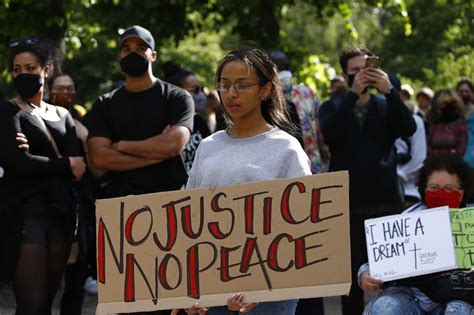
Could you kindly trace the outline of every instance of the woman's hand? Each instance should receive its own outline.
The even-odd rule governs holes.
[[[185,309],[186,313],[190,315],[195,314],[203,315],[207,313],[208,310],[209,309],[201,306],[197,303],[195,303],[191,308]],[[175,311],[174,309],[173,311]]]
[[[74,157],[69,157],[71,171],[76,181],[80,180],[86,169],[86,165],[84,161],[83,157],[79,157],[78,156]]]
[[[372,293],[377,293],[381,291],[382,291],[383,281],[373,278],[367,273],[369,272],[363,272],[360,277],[360,280],[361,288],[365,291]]]
[[[240,292],[240,293],[235,294],[230,297],[227,302],[228,309],[232,311],[238,311],[242,313],[244,313],[248,312],[254,308],[258,303],[243,303],[244,294]]]
[[[19,143],[18,148],[27,152],[28,152],[29,148],[28,140],[24,134],[22,133],[17,133],[16,135],[16,139],[18,143]]]

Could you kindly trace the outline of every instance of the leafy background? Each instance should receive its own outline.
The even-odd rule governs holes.
[[[184,68],[194,71],[208,87],[212,88],[216,64],[226,51],[244,41],[251,40],[266,48],[279,48],[288,54],[296,81],[309,83],[323,100],[327,95],[329,80],[341,72],[338,63],[338,54],[342,48],[358,44],[366,45],[379,56],[384,70],[397,75],[416,90],[423,86],[434,88],[453,87],[461,76],[474,77],[474,53],[472,49],[474,41],[474,2],[462,0],[394,0],[388,1],[284,0],[140,0],[43,0],[0,0],[0,91],[7,97],[14,95],[7,63],[9,43],[17,39],[32,36],[46,37],[57,50],[56,70],[60,69],[73,75],[77,84],[79,102],[89,107],[96,97],[108,91],[123,78],[117,59],[117,38],[124,28],[137,23],[151,30],[157,42],[158,60],[154,65],[155,75],[162,76],[161,63],[170,60],[178,61]]]

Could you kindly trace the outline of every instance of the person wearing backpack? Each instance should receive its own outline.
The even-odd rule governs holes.
[[[350,188],[351,259],[353,280],[349,297],[344,297],[342,302],[343,314],[361,314],[364,306],[363,292],[357,285],[357,268],[367,260],[365,244],[364,220],[371,218],[397,213],[403,209],[403,195],[396,171],[396,156],[394,148],[394,140],[400,137],[409,137],[416,131],[416,125],[409,111],[400,98],[398,93],[393,87],[386,72],[375,65],[367,63],[367,59],[374,60],[373,55],[367,48],[360,46],[343,50],[340,56],[340,63],[344,77],[351,89],[345,94],[330,100],[321,105],[319,116],[323,136],[329,147],[331,157],[328,171],[349,170]],[[370,94],[369,88],[375,88],[386,97],[381,98]]]

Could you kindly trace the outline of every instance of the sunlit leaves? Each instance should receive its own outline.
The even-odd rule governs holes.
[[[302,65],[301,70],[297,74],[299,79],[303,78],[303,80],[294,83],[304,83],[311,87],[314,91],[318,91],[318,96],[323,98],[327,97],[330,83],[330,80],[334,78],[336,74],[336,70],[327,62],[328,58],[322,55],[310,55],[305,61]]]
[[[117,60],[117,42],[120,32],[132,24],[140,24],[150,29],[155,36],[159,59],[155,66],[155,73],[161,74],[160,63],[172,59],[181,63],[183,67],[195,71],[206,85],[212,85],[216,62],[226,50],[243,40],[254,40],[266,48],[280,48],[290,55],[291,67],[299,82],[308,82],[317,89],[320,95],[325,95],[327,81],[338,68],[338,53],[342,48],[363,43],[380,56],[383,68],[417,84],[428,84],[434,87],[444,84],[452,86],[452,82],[461,74],[473,77],[474,13],[473,2],[462,0],[273,0],[103,0],[51,0],[47,1],[27,0],[18,1],[0,0],[0,56],[6,56],[8,45],[12,40],[34,35],[40,35],[60,39],[64,34],[64,45],[57,43],[65,49],[65,71],[71,72],[78,82],[78,97],[81,102],[90,101],[112,87],[113,83],[123,78]],[[0,62],[0,85],[9,87],[12,92],[5,57]]]

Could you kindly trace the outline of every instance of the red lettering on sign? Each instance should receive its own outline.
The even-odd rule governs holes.
[[[241,246],[238,246],[230,248],[226,247],[221,247],[220,254],[221,260],[220,273],[220,277],[221,281],[226,282],[239,278],[248,276],[251,274],[246,274],[235,276],[231,276],[229,271],[230,267],[239,265],[240,264],[235,264],[231,265],[230,263],[229,254],[230,252],[238,250]]]
[[[234,198],[234,200],[237,200],[244,199],[244,211],[245,233],[249,234],[254,235],[254,210],[255,196],[268,193],[268,191],[263,191],[265,192],[260,192]]]
[[[156,269],[158,268],[158,258],[155,258],[155,286],[153,290],[150,283],[144,271],[140,265],[135,258],[134,254],[126,254],[126,260],[124,294],[124,302],[133,302],[136,300],[135,295],[135,268],[138,270],[142,278],[145,282],[147,286],[149,292],[152,298],[153,303],[156,305],[158,301],[158,280],[157,273]]]
[[[320,259],[309,262],[307,260],[307,250],[322,247],[322,244],[318,244],[313,246],[306,247],[306,238],[313,235],[323,233],[330,230],[326,229],[325,230],[321,230],[310,233],[307,234],[295,239],[295,268],[300,269],[319,262],[327,260],[327,258]]]
[[[160,282],[163,287],[168,290],[173,290],[177,288],[181,284],[182,280],[182,269],[181,264],[177,256],[167,253],[161,262],[159,268],[159,276]],[[178,280],[175,286],[171,286],[168,281],[167,274],[168,267],[170,259],[173,259],[175,262],[178,268]]]
[[[130,245],[135,246],[139,245],[145,242],[151,232],[151,231],[153,224],[153,216],[151,210],[147,205],[142,208],[134,211],[129,217],[125,226],[125,237],[127,241]],[[150,216],[150,218],[148,230],[144,237],[140,240],[136,241],[133,239],[133,235],[132,232],[134,223],[137,216],[144,212],[148,212]],[[140,229],[142,229],[145,227],[142,225],[140,225]]]
[[[119,273],[123,273],[124,241],[124,204],[125,203],[121,202],[120,209],[120,221],[119,244],[119,249],[117,254],[109,232],[102,218],[99,219],[98,229],[97,236],[97,267],[98,279],[100,283],[105,283],[106,279],[106,273],[105,266],[106,262],[105,257],[106,257],[105,250],[105,239],[107,236],[107,241],[115,263],[119,272]]]
[[[229,230],[227,233],[222,232],[222,231],[219,226],[219,223],[215,221],[209,223],[208,226],[210,232],[213,237],[220,240],[223,239],[227,238],[232,232],[234,227],[235,219],[234,213],[232,209],[228,208],[221,208],[218,203],[220,198],[222,196],[226,198],[227,197],[225,193],[222,192],[217,194],[212,198],[211,203],[211,209],[215,212],[221,212],[226,211],[230,213],[231,218]]]
[[[291,213],[290,208],[290,198],[291,192],[293,187],[297,186],[299,193],[304,193],[305,191],[305,187],[303,183],[301,182],[293,182],[295,183],[290,183],[285,189],[282,196],[281,205],[281,210],[282,216],[285,221],[290,224],[299,224],[304,222],[308,220],[309,216],[302,220],[298,221],[295,220]]]
[[[200,298],[200,287],[199,274],[207,270],[214,264],[217,259],[217,247],[213,243],[209,242],[201,242],[194,245],[187,250],[187,278],[188,292],[188,296],[194,298]],[[213,250],[213,256],[210,263],[205,267],[201,269],[199,267],[199,245],[209,245]]]
[[[293,237],[290,235],[286,233],[282,233],[282,234],[277,235],[271,243],[268,250],[267,261],[269,268],[275,271],[279,272],[283,272],[289,270],[294,264],[293,260],[291,260],[285,268],[280,267],[278,263],[278,254],[277,256],[278,248],[280,241],[284,238],[286,238],[289,242],[293,242]]]
[[[203,230],[204,222],[204,197],[200,196],[200,203],[199,226],[197,232],[193,231],[192,223],[191,206],[189,205],[182,207],[181,210],[182,215],[181,216],[181,220],[184,234],[190,238],[192,239],[196,239],[201,236]]]
[[[267,235],[271,233],[271,226],[272,220],[271,222],[272,214],[272,198],[270,197],[266,197],[265,199],[264,197],[263,216],[263,223],[264,227],[263,231],[264,235]]]
[[[163,205],[163,208],[166,208],[167,218],[166,224],[161,224],[160,226],[167,226],[167,242],[165,246],[159,241],[157,233],[153,233],[153,238],[155,243],[161,250],[166,251],[170,251],[174,245],[176,241],[177,235],[177,221],[175,205],[183,200],[183,199],[177,201],[173,201],[167,204]]]

